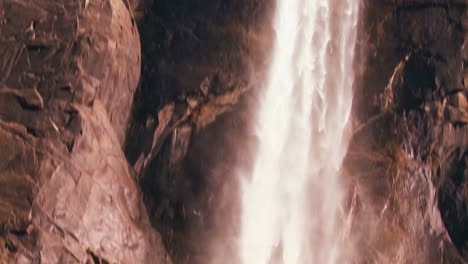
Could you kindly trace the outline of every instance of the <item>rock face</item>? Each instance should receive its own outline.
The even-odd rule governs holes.
[[[140,65],[140,47],[137,29],[129,10],[121,0],[83,1],[24,1],[8,0],[2,2],[0,10],[0,252],[0,263],[153,263],[170,263],[158,235],[151,226],[140,196],[140,191],[133,178],[133,171],[126,160],[122,148],[134,93],[138,84]]]
[[[250,117],[254,112],[249,107],[254,105],[253,97],[266,65],[273,36],[270,19],[273,1],[253,1],[249,0],[233,1],[219,0],[179,1],[149,1],[141,3],[136,9],[142,42],[142,79],[141,86],[136,95],[125,150],[128,159],[135,169],[153,225],[160,231],[167,249],[176,263],[223,263],[230,260],[235,263],[235,225],[239,207],[237,175],[234,169],[241,152],[248,150],[247,142]]]
[[[362,52],[357,62],[358,83],[355,94],[355,111],[356,131],[347,156],[346,165],[353,197],[350,214],[351,236],[357,238],[356,247],[359,262],[396,263],[461,263],[468,260],[468,174],[467,165],[468,136],[466,100],[468,85],[465,81],[467,70],[466,44],[468,40],[468,6],[465,1],[407,1],[363,1],[364,17],[358,47]]]
[[[356,68],[357,74],[354,109],[355,133],[345,163],[343,180],[349,189],[349,205],[346,217],[350,238],[354,240],[349,257],[360,263],[461,263],[467,259],[467,145],[466,110],[467,83],[467,4],[463,1],[379,1],[363,0]],[[263,71],[268,62],[257,47],[267,47],[272,5],[272,1],[249,1],[238,5],[229,1],[210,0],[197,3],[147,3],[141,10],[139,25],[143,39],[157,40],[143,43],[143,77],[141,89],[137,95],[125,153],[137,172],[153,224],[162,233],[166,247],[178,263],[205,263],[218,257],[209,252],[208,247],[236,264],[235,256],[229,253],[229,247],[235,247],[235,242],[228,240],[235,236],[239,208],[231,200],[236,199],[239,186],[235,178],[242,173],[231,168],[242,163],[247,168],[255,141],[249,134],[250,118],[256,109],[250,87],[260,88],[256,81],[262,79],[261,74],[253,77],[245,73]],[[264,28],[257,28],[256,14],[262,14]],[[140,138],[139,144],[131,138]]]
[[[85,1],[5,0],[0,6],[0,263],[172,263],[236,263],[236,241],[239,219],[239,175],[250,168],[256,141],[251,132],[251,126],[274,35],[271,28],[274,0],[131,1],[111,0]],[[358,263],[463,263],[468,261],[468,101],[468,5],[465,0],[362,0],[362,16],[357,48],[354,114],[355,130],[343,171],[343,180],[350,193],[344,217],[351,247],[348,257]]]

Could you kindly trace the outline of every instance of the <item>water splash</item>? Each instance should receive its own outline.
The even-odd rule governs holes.
[[[243,183],[240,246],[240,256],[243,264],[283,263],[287,264],[304,263],[336,263],[340,255],[340,229],[337,219],[341,201],[341,192],[337,179],[342,160],[346,151],[349,139],[346,129],[349,120],[352,101],[353,61],[358,14],[358,0],[277,0],[277,11],[274,24],[276,37],[272,63],[257,117],[257,135],[259,139],[259,147],[251,177]]]

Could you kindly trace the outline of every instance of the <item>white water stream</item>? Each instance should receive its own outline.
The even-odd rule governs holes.
[[[242,192],[242,210],[239,252],[243,264],[283,263],[287,264],[338,263],[343,244],[339,219],[342,194],[338,180],[341,163],[347,149],[349,138],[347,131],[352,101],[352,86],[354,77],[352,64],[354,53],[359,5],[358,0],[277,0],[277,9],[274,24],[276,35],[271,67],[258,112],[256,133],[260,140],[251,177],[244,182]]]

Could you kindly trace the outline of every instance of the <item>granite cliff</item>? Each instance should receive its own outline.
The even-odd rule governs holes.
[[[0,263],[207,263],[236,263],[236,240],[239,211],[239,175],[249,168],[257,140],[251,134],[251,124],[267,66],[274,33],[270,26],[275,1],[265,0],[138,1],[104,0],[95,1],[3,0],[0,8]],[[343,216],[349,240],[354,242],[348,256],[356,263],[466,263],[468,258],[468,3],[463,0],[362,0],[355,68],[356,72],[353,113],[353,137],[343,168],[343,184],[349,190]]]

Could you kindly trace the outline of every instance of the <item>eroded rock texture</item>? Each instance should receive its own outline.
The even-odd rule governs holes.
[[[256,94],[261,88],[274,34],[271,25],[274,0],[212,0],[138,1],[102,0],[94,1],[4,0],[0,5],[0,263],[113,263],[171,263],[171,258],[178,263],[236,263],[236,240],[239,220],[239,175],[249,170],[255,139],[251,134],[252,119],[256,109]],[[465,0],[363,0],[356,68],[357,77],[354,108],[355,133],[346,159],[343,181],[349,189],[348,207],[344,216],[352,245],[349,256],[356,263],[462,263],[467,261],[468,139],[468,5]]]
[[[0,263],[148,263],[169,263],[159,236],[151,226],[131,169],[122,151],[122,146],[134,93],[138,83],[140,71],[140,43],[136,25],[126,5],[121,0],[77,1],[58,1],[38,0],[27,1],[5,0],[0,5]]]
[[[347,156],[346,166],[351,182],[353,197],[350,215],[351,236],[357,238],[356,249],[358,263],[462,263],[468,260],[468,172],[467,167],[468,117],[466,97],[468,93],[468,48],[468,4],[464,1],[363,1],[364,18],[358,46],[362,54],[357,60],[358,83],[355,94],[355,111],[356,131]]]
[[[179,0],[175,1],[148,1],[137,7],[138,21],[142,42],[143,63],[141,87],[137,92],[125,149],[128,159],[134,167],[143,190],[145,201],[154,226],[161,232],[165,245],[177,263],[235,263],[236,252],[235,233],[237,229],[239,205],[237,174],[234,169],[240,158],[247,159],[251,145],[246,141],[250,117],[255,112],[251,108],[255,103],[253,96],[263,78],[273,37],[270,18],[274,1],[256,0],[227,1],[223,0],[212,0],[194,1]]]

